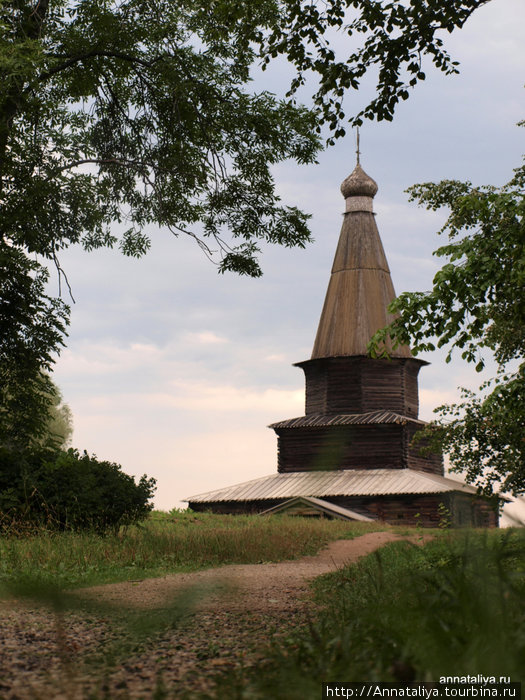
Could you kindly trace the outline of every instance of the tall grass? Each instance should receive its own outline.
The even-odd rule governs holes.
[[[460,676],[482,674],[486,676],[510,676],[513,681],[525,680],[525,535],[521,532],[470,532],[466,534],[458,533],[437,539],[420,548],[406,543],[394,543],[341,571],[316,579],[316,598],[323,610],[310,624],[276,646],[264,671],[251,678],[247,698],[318,698],[320,681],[437,681],[442,676]]]
[[[315,553],[331,539],[353,537],[375,528],[367,524],[277,516],[262,518],[258,516],[225,516],[183,512],[168,514],[155,513],[143,526],[131,527],[118,533],[102,536],[90,533],[64,533],[42,532],[22,536],[0,537],[0,582],[13,584],[30,580],[66,587],[140,578],[231,563],[255,563],[288,559]]]

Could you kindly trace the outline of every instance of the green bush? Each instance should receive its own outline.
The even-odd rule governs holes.
[[[45,450],[28,452],[13,451],[3,447],[0,451],[0,527],[4,531],[35,526],[58,530],[78,530],[89,529],[100,532],[137,522],[145,518],[153,507],[149,502],[155,490],[155,480],[144,475],[136,484],[134,478],[122,472],[120,465],[105,461],[73,449],[56,451]]]

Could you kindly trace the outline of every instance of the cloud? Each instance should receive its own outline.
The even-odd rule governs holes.
[[[269,389],[261,391],[233,386],[186,382],[174,384],[167,393],[128,393],[94,396],[72,403],[75,420],[75,444],[97,454],[99,458],[119,462],[126,472],[139,478],[144,472],[158,480],[156,507],[165,509],[183,505],[181,498],[236,483],[274,472],[277,464],[276,440],[274,432],[265,427],[272,421],[303,414],[304,392]]]
[[[153,344],[131,343],[127,345],[119,345],[113,342],[99,343],[83,342],[73,350],[69,348],[64,350],[59,360],[60,376],[72,375],[79,376],[85,375],[98,376],[109,374],[122,374],[158,362],[162,355],[162,350]]]
[[[285,354],[280,353],[282,354],[272,354],[268,355],[263,359],[267,362],[278,363],[288,362],[289,361]]]
[[[450,389],[441,390],[420,388],[419,395],[420,410],[419,413],[421,419],[429,421],[436,419],[436,415],[433,412],[435,408],[444,404],[453,403],[458,400],[458,392],[451,387]]]
[[[248,417],[263,422],[302,415],[304,411],[304,390],[270,388],[246,387],[235,385],[206,383],[196,380],[190,381],[174,380],[169,382],[164,391],[136,391],[132,388],[102,387],[102,393],[95,393],[94,388],[82,399],[75,401],[74,406],[87,418],[107,421],[110,416],[118,416],[121,422],[126,416],[132,417],[143,413],[144,417],[168,412],[175,415],[179,411],[183,411],[186,415],[191,412],[199,415],[201,424],[210,419],[222,420],[223,415],[239,414],[238,422]]]
[[[230,341],[226,338],[218,335],[212,331],[200,331],[202,332],[189,333],[185,334],[184,338],[186,342],[198,344],[203,345],[212,345],[228,343]]]
[[[497,9],[490,4],[475,11],[463,30],[455,32],[449,39],[447,43],[452,55],[460,52],[464,63],[474,64],[478,62],[488,65],[493,72],[501,74],[502,68],[507,74],[514,69],[522,74],[523,62],[523,44],[520,37],[516,31],[516,27],[522,24],[525,19],[525,14],[522,0],[506,0],[498,3]],[[490,24],[491,31],[487,33],[487,24]],[[487,61],[488,56],[492,57]]]
[[[168,393],[150,394],[143,397],[148,404],[160,407],[182,408],[187,411],[213,411],[219,413],[231,413],[248,411],[269,413],[287,411],[299,415],[304,411],[304,390],[286,390],[271,388],[260,390],[240,386],[184,382],[176,380],[170,383],[172,390]]]

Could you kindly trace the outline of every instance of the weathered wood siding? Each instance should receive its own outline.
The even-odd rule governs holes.
[[[276,428],[278,439],[278,472],[285,472],[348,469],[399,468],[411,468],[421,471],[443,475],[443,463],[442,456],[438,454],[424,455],[420,453],[422,445],[412,444],[413,437],[420,427],[409,421],[404,424],[371,424],[339,426]]]
[[[418,426],[408,422],[405,432],[406,443],[407,467],[421,471],[443,475],[444,471],[443,455],[435,452],[427,454],[424,451],[428,444],[426,440],[413,440],[419,430]]]
[[[256,514],[275,506],[282,502],[283,499],[266,499],[268,500],[246,501],[229,501],[209,502],[205,503],[199,502],[189,502],[187,507],[196,512],[210,512],[220,514]]]
[[[430,527],[438,527],[441,518],[439,507],[440,503],[448,504],[448,494],[410,494],[406,495],[373,496],[365,497],[337,497],[326,499],[349,509],[352,502],[352,509],[360,513],[394,525],[404,525]]]
[[[362,413],[362,399],[361,358],[332,358],[324,360],[304,362],[300,365],[305,372],[306,388],[306,402],[305,411],[306,415],[314,413],[328,414],[333,413]]]
[[[391,410],[412,418],[418,418],[418,374],[421,364],[418,360],[410,359],[373,360],[368,358],[363,358],[361,371],[362,399],[363,412],[378,410]]]
[[[361,514],[373,517],[392,525],[403,525],[429,527],[449,526],[454,527],[483,527],[492,528],[498,526],[498,513],[494,505],[489,501],[458,492],[432,494],[416,494],[362,497],[333,497],[326,499],[340,506],[351,509]]]
[[[366,355],[368,343],[376,331],[392,322],[395,318],[386,309],[396,296],[374,215],[371,211],[353,211],[345,214],[323,308],[311,358]],[[411,357],[408,346],[399,346],[394,350],[388,341],[387,348],[394,357]]]
[[[308,361],[297,364],[305,371],[306,389],[306,415],[313,414],[363,413],[378,410],[393,411],[412,418],[418,418],[418,372],[422,364],[420,360],[396,358],[389,360],[374,359],[366,357],[339,357]]]
[[[452,527],[480,527],[493,528],[498,526],[498,513],[493,504],[489,501],[457,492],[436,494],[418,494],[362,497],[339,496],[324,498],[333,503],[392,525],[400,525],[430,527],[439,527],[449,521]],[[196,512],[211,512],[225,514],[259,513],[280,503],[284,499],[272,499],[261,501],[233,501],[227,502],[189,503],[189,507]]]
[[[475,497],[471,497],[466,494],[460,493],[453,493],[451,495],[448,507],[451,513],[451,522],[454,527],[478,527],[489,528],[498,527],[499,519],[499,515],[496,501]]]
[[[285,472],[330,470],[358,468],[362,469],[385,468],[406,468],[405,442],[403,435],[405,426],[397,424],[329,426],[318,428],[303,428],[277,429],[278,439],[278,472]]]
[[[424,363],[420,361],[412,360],[404,362],[404,394],[406,413],[408,417],[418,418],[419,412],[419,402],[418,375],[420,370]]]

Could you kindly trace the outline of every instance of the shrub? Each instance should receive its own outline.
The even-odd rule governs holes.
[[[75,449],[52,451],[16,452],[5,448],[0,448],[0,528],[11,531],[15,523],[23,527],[44,526],[50,529],[65,530],[91,529],[100,532],[137,522],[145,518],[153,506],[148,503],[155,490],[155,480],[144,475],[136,484],[134,478],[121,471],[120,465],[106,461],[101,461],[85,452],[81,454]]]

